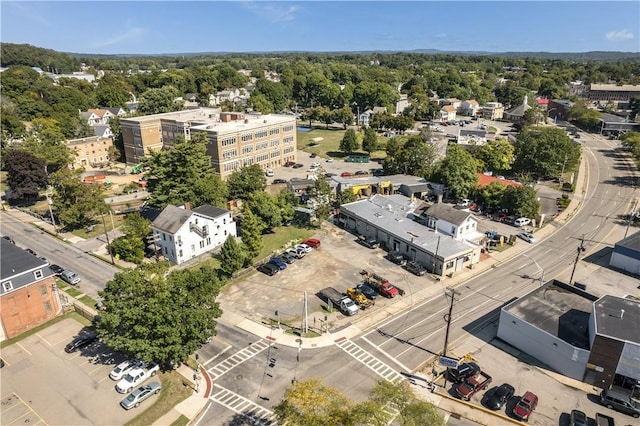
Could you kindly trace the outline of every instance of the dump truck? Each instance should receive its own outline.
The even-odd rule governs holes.
[[[369,307],[374,305],[375,303],[367,298],[365,294],[364,294],[359,290],[355,288],[348,288],[346,292],[347,296],[350,298],[363,310]]]
[[[362,270],[361,274],[364,278],[365,282],[371,286],[379,293],[384,296],[388,298],[392,298],[399,294],[399,290],[395,287],[389,283],[387,279],[379,275],[366,270]]]
[[[344,314],[348,316],[354,315],[360,310],[353,300],[346,295],[338,291],[332,287],[327,287],[319,292],[318,294],[320,297],[322,299],[336,307]]]

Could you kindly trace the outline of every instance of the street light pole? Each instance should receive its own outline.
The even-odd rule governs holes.
[[[540,283],[541,287],[544,283],[544,269],[538,264],[536,260],[529,256],[525,254],[523,254],[523,256],[528,258],[528,259],[532,260],[540,272],[541,272]]]
[[[445,335],[445,338],[443,352],[443,357],[446,357],[448,345],[449,333],[452,316],[453,305],[455,300],[455,295],[461,294],[452,288],[449,288],[445,294],[446,296],[450,296],[451,300],[448,312],[445,316],[444,320],[445,319],[447,323]]]
[[[113,254],[110,247],[110,243],[109,236],[107,230],[105,221],[104,217],[104,213],[102,213],[101,216],[105,233],[107,245],[107,249],[109,253],[111,260],[111,264],[113,265],[115,264]]]
[[[572,271],[569,283],[569,285],[573,285],[573,279],[577,264],[581,253],[585,252],[584,241],[584,233],[581,238],[581,242],[579,247],[577,248],[577,252],[576,259],[575,259]]]

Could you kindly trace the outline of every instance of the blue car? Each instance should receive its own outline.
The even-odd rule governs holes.
[[[281,258],[277,257],[274,257],[270,259],[268,263],[270,263],[276,266],[281,270],[282,270],[286,269],[287,265],[286,264]]]

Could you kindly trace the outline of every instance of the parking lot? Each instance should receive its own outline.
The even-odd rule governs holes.
[[[86,331],[83,325],[72,319],[68,318],[18,342],[2,349],[2,357],[6,364],[2,369],[1,380],[2,391],[0,416],[2,425],[17,424],[39,424],[66,425],[97,424],[114,425],[123,424],[138,414],[143,408],[126,411],[118,405],[125,395],[117,393],[114,388],[115,384],[108,376],[115,365],[123,360],[122,356],[113,352],[98,342],[70,354],[65,352],[64,348],[75,336]]]
[[[574,409],[582,411],[593,420],[596,412],[610,416],[615,419],[616,425],[637,425],[637,419],[609,409],[599,404],[599,390],[588,385],[565,377],[555,373],[535,359],[525,354],[495,337],[497,332],[497,320],[477,330],[452,349],[456,357],[470,353],[481,368],[492,377],[492,382],[487,391],[476,394],[470,401],[475,404],[482,404],[494,389],[504,383],[510,383],[515,389],[515,395],[499,413],[510,416],[513,409],[519,398],[527,391],[535,393],[539,398],[538,406],[528,423],[534,425],[550,425],[569,426],[569,413]],[[451,392],[452,384],[447,382],[447,391]]]

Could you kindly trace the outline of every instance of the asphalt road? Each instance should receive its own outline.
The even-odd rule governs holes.
[[[17,246],[25,249],[30,248],[46,258],[50,264],[57,264],[66,269],[70,269],[78,274],[82,280],[79,286],[79,290],[95,299],[98,295],[98,291],[104,289],[106,282],[111,279],[118,269],[69,244],[65,243],[46,233],[28,224],[22,223],[7,212],[2,212],[0,217],[2,224],[2,235],[7,235],[13,238]]]
[[[584,202],[580,210],[561,228],[548,238],[532,245],[526,252],[457,287],[450,330],[449,343],[459,339],[497,317],[500,307],[514,298],[525,294],[540,284],[544,274],[544,281],[555,278],[568,282],[582,236],[586,250],[581,257],[588,256],[606,246],[610,246],[623,236],[625,224],[620,215],[630,212],[635,193],[632,183],[633,179],[629,166],[615,150],[616,144],[601,138],[583,135],[584,156],[588,166],[588,182],[585,193],[575,195],[584,197]],[[443,294],[421,304],[406,313],[392,319],[357,339],[359,344],[369,344],[377,354],[391,356],[408,370],[414,371],[427,363],[437,353],[443,351],[446,326],[445,315],[448,310],[450,300]],[[580,271],[580,261],[576,269]]]

